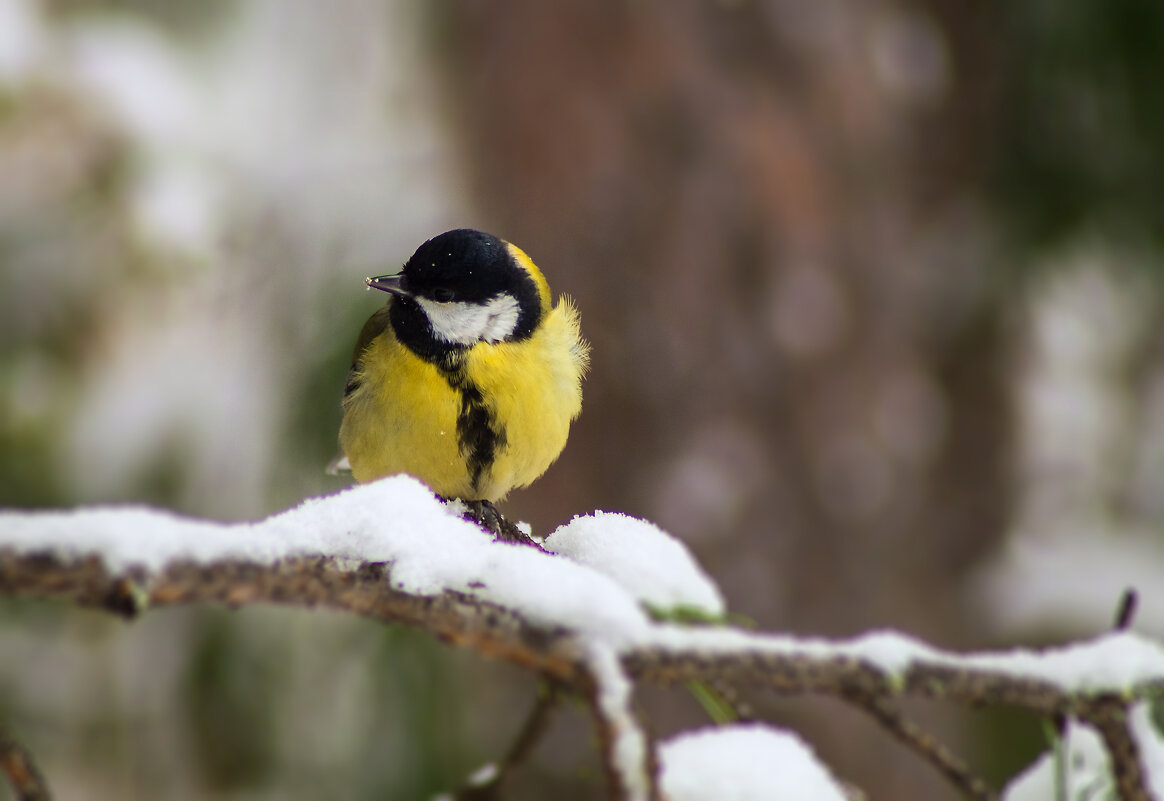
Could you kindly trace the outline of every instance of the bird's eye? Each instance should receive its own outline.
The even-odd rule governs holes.
[[[443,288],[438,288],[433,291],[433,297],[437,302],[446,303],[452,301],[454,297],[454,292],[450,289],[441,287]]]

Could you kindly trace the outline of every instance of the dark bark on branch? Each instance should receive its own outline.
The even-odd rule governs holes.
[[[0,770],[6,775],[18,801],[51,801],[51,796],[46,783],[31,755],[4,727],[0,725]]]
[[[430,597],[414,596],[393,589],[384,565],[368,564],[346,571],[325,557],[286,560],[270,566],[233,562],[204,565],[178,563],[148,577],[143,570],[113,577],[93,558],[65,562],[46,554],[18,554],[0,548],[0,596],[56,599],[132,617],[150,608],[199,603],[223,603],[233,607],[261,603],[341,609],[370,618],[420,627],[443,640],[524,666],[592,700],[597,687],[580,642],[568,630],[539,627],[511,611],[463,593],[449,592]],[[993,794],[941,746],[929,740],[893,711],[888,699],[897,696],[934,698],[972,706],[1011,706],[1049,717],[1074,716],[1097,728],[1111,754],[1113,773],[1122,801],[1149,800],[1138,748],[1127,725],[1128,699],[1066,692],[1050,682],[919,659],[900,675],[889,676],[870,663],[848,657],[823,657],[792,653],[699,652],[694,649],[664,650],[645,648],[621,653],[621,667],[631,679],[673,685],[694,680],[757,687],[788,695],[821,694],[837,697],[872,713],[896,737],[916,749],[971,798],[991,799]],[[1128,700],[1164,692],[1164,680],[1129,688]],[[600,739],[609,746],[613,735],[595,703]],[[612,772],[611,797],[624,798],[626,792]],[[540,710],[533,716],[531,739],[542,724]],[[523,759],[527,745],[519,745],[517,759]]]
[[[568,632],[537,627],[505,609],[462,593],[448,592],[438,596],[417,596],[393,590],[383,565],[365,564],[355,571],[341,570],[330,558],[316,557],[287,560],[269,566],[238,562],[224,562],[205,565],[179,562],[150,577],[140,570],[123,577],[111,577],[96,558],[64,563],[44,554],[18,556],[0,548],[0,596],[63,600],[83,607],[96,607],[130,618],[151,608],[218,602],[233,607],[262,603],[340,609],[378,620],[421,627],[442,640],[502,658],[568,682],[577,679],[577,658]]]
[[[615,801],[623,801],[632,797],[632,789],[628,786],[626,778],[618,768],[616,751],[618,736],[617,722],[604,713],[602,704],[598,697],[601,689],[596,682],[586,681],[584,695],[587,700],[593,720],[607,784],[611,798]],[[658,796],[654,789],[656,783],[654,770],[651,770],[651,784],[652,789],[649,794],[650,801],[657,801]]]
[[[1111,760],[1111,771],[1119,797],[1123,801],[1151,801],[1139,753],[1140,749],[1129,727],[1128,714],[1128,702],[1114,695],[1103,695],[1090,700],[1080,712],[1079,717],[1094,728],[1100,734]]]
[[[996,801],[998,796],[959,759],[931,735],[905,716],[888,696],[863,696],[851,694],[844,696],[846,700],[864,710],[900,742],[908,747],[933,766],[967,797],[979,801]]]
[[[554,712],[562,699],[562,692],[555,683],[543,680],[539,685],[537,698],[533,707],[515,741],[491,777],[479,783],[471,780],[453,795],[454,801],[500,801],[509,782],[518,769],[529,757],[548,728]]]

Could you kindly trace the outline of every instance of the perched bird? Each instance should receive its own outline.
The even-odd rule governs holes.
[[[407,473],[423,481],[442,497],[492,503],[541,476],[564,449],[570,424],[581,410],[581,381],[588,365],[588,346],[580,337],[577,312],[565,296],[555,305],[545,278],[530,258],[514,245],[483,232],[458,228],[422,243],[398,274],[367,278],[366,286],[391,293],[386,306],[373,314],[360,332],[345,390],[339,439],[342,453],[335,466],[349,469],[360,483],[394,473]]]

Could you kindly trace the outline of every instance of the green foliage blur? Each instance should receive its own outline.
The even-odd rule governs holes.
[[[994,192],[998,219],[1021,251],[1051,249],[1087,230],[1101,230],[1136,241],[1149,240],[1158,257],[1164,247],[1164,205],[1159,197],[1164,183],[1164,93],[1160,92],[1159,76],[1164,74],[1164,6],[1151,0],[1087,0],[1063,4],[1048,0],[1018,0],[993,4],[998,20],[995,44],[1001,54],[998,69],[998,140],[995,147]]]

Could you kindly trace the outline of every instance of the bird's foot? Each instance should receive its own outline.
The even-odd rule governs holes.
[[[463,501],[467,509],[464,519],[474,523],[493,536],[495,540],[531,546],[540,550],[544,550],[540,544],[514,524],[506,519],[491,501],[484,500]]]

